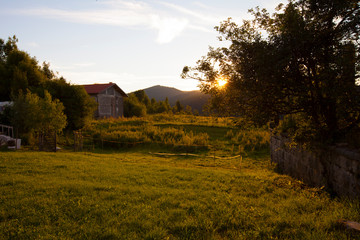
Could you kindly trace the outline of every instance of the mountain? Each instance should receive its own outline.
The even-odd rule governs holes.
[[[173,107],[178,99],[184,107],[187,105],[192,106],[190,107],[194,110],[198,110],[200,114],[202,112],[202,108],[208,101],[210,97],[209,95],[202,93],[201,92],[197,90],[191,91],[182,91],[175,88],[157,85],[152,87],[145,89],[144,90],[147,95],[150,99],[154,98],[158,101],[163,101],[168,97],[170,105]]]

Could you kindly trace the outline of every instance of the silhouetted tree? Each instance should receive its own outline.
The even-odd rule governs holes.
[[[41,97],[45,97],[44,90],[46,90],[55,98],[60,100],[64,106],[64,111],[67,117],[68,122],[67,126],[71,129],[77,129],[81,128],[91,119],[96,108],[96,103],[86,92],[83,87],[69,84],[64,78],[57,78],[53,71],[49,68],[51,64],[44,62],[41,68],[38,63],[35,57],[32,57],[27,53],[18,49],[17,45],[18,39],[14,36],[13,38],[9,38],[6,43],[3,39],[0,39],[0,101],[7,101],[17,99],[19,92],[25,92],[29,91]]]
[[[194,78],[200,80],[202,91],[212,94],[215,108],[219,111],[234,115],[246,117],[255,123],[263,124],[272,119],[276,121],[280,115],[296,114],[302,118],[304,122],[308,122],[311,130],[317,132],[317,137],[323,140],[335,140],[359,124],[360,120],[360,112],[359,95],[354,84],[359,77],[359,54],[360,6],[357,0],[300,0],[289,2],[286,6],[279,5],[275,14],[271,15],[264,9],[257,8],[250,11],[255,18],[251,21],[246,21],[240,26],[229,19],[216,28],[221,35],[219,40],[226,40],[231,42],[231,46],[217,49],[210,48],[209,53],[197,62],[197,67],[184,67],[182,76]],[[221,77],[228,79],[228,84],[222,89],[216,88],[216,80]]]
[[[183,105],[181,104],[179,100],[177,100],[174,107],[173,106],[173,111],[176,113],[182,112],[184,109]]]
[[[59,99],[63,104],[65,108],[64,111],[67,117],[69,129],[80,129],[84,127],[93,117],[97,104],[94,99],[89,96],[85,90],[83,86],[70,84],[62,77],[58,79],[57,78],[48,81],[44,84],[44,88],[48,90],[53,97]]]

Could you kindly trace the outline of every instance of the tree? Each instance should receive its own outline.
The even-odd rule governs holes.
[[[66,80],[62,77],[58,78],[54,72],[50,68],[50,64],[45,62],[41,67],[35,57],[32,57],[27,53],[18,49],[17,45],[18,39],[14,36],[13,38],[9,38],[7,42],[0,38],[0,101],[7,101],[16,99],[20,92],[27,92],[27,90],[41,97],[45,97],[44,90],[46,90],[55,98],[60,100],[63,104],[65,108],[64,111],[68,120],[68,128],[73,129],[77,129],[81,128],[91,119],[96,108],[96,103],[86,92],[82,86],[72,85],[66,82]]]
[[[139,101],[139,102],[143,103],[147,108],[150,104],[150,100],[146,94],[144,90],[138,90],[134,92],[134,94],[137,98]]]
[[[128,94],[129,97],[124,99],[124,116],[127,117],[134,117],[134,116],[138,117],[142,117],[146,115],[147,110],[145,104],[140,102],[134,93],[132,93]]]
[[[13,125],[17,128],[20,134],[28,135],[32,135],[35,131],[50,131],[61,132],[65,128],[66,124],[66,116],[63,111],[64,107],[62,103],[57,99],[53,100],[50,94],[46,90],[44,93],[44,98],[41,98],[37,95],[27,91],[26,95],[20,92],[18,96],[15,100],[12,109],[13,113],[12,120]]]
[[[19,90],[26,91],[26,89],[30,89],[33,92],[42,92],[42,84],[46,81],[46,77],[43,73],[41,69],[38,65],[36,58],[32,57],[27,53],[23,51],[18,50],[16,43],[19,42],[15,36],[13,38],[9,38],[7,42],[1,39],[0,44],[0,100],[10,100],[12,96],[17,96]]]
[[[171,108],[168,97],[166,97],[164,103],[166,110],[167,111],[169,111]]]
[[[144,90],[139,90],[132,93],[131,94],[131,99],[129,99],[125,103],[125,112],[125,116],[140,116],[146,115],[142,113],[144,107],[145,105],[145,113],[150,114],[168,112],[171,108],[167,96],[165,100],[166,101],[161,101],[157,102],[153,97],[150,101]],[[137,113],[134,112],[135,109]]]
[[[264,9],[249,10],[255,18],[251,21],[245,21],[239,26],[230,19],[221,23],[216,29],[221,34],[220,39],[232,42],[228,48],[210,49],[207,55],[198,61],[196,67],[184,67],[182,76],[198,79],[201,83],[202,91],[212,94],[215,108],[220,111],[245,117],[257,124],[263,124],[272,119],[276,121],[280,115],[296,114],[301,116],[304,121],[309,121],[312,129],[316,129],[317,137],[321,140],[330,139],[334,140],[342,136],[360,123],[360,101],[355,82],[359,77],[359,43],[360,21],[360,7],[357,0],[300,0],[296,2],[290,1],[286,6],[279,5],[275,14],[271,15]],[[227,78],[228,83],[224,89],[216,88],[216,80],[221,77]]]
[[[72,85],[69,83],[67,83],[65,79],[61,77],[60,79],[55,78],[46,82],[44,85],[45,89],[50,92],[53,97],[59,99],[63,104],[65,108],[64,111],[67,117],[68,121],[68,129],[78,129],[82,128],[93,118],[94,112],[96,109],[96,103],[94,99],[90,97],[82,86],[76,85]]]
[[[191,106],[187,105],[185,107],[185,114],[190,115],[192,115],[193,114]]]
[[[175,113],[180,112],[182,112],[184,109],[183,105],[181,104],[179,100],[177,100],[174,107],[173,108],[173,109]]]

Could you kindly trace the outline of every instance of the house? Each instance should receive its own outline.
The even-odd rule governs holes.
[[[88,94],[95,99],[98,104],[98,108],[94,114],[95,118],[100,118],[113,117],[115,118],[123,116],[124,110],[124,98],[128,97],[126,93],[118,86],[114,83],[111,82],[106,84],[101,84],[83,85],[83,86]]]

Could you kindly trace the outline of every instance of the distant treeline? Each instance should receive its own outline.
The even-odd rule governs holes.
[[[124,117],[131,117],[135,116],[138,117],[142,117],[147,114],[166,113],[172,112],[173,113],[177,113],[195,115],[199,115],[198,109],[193,110],[189,105],[183,106],[180,101],[176,101],[175,105],[172,107],[169,103],[168,97],[163,101],[156,101],[154,97],[150,100],[144,90],[139,90],[132,93],[128,94],[129,97],[124,101]]]

